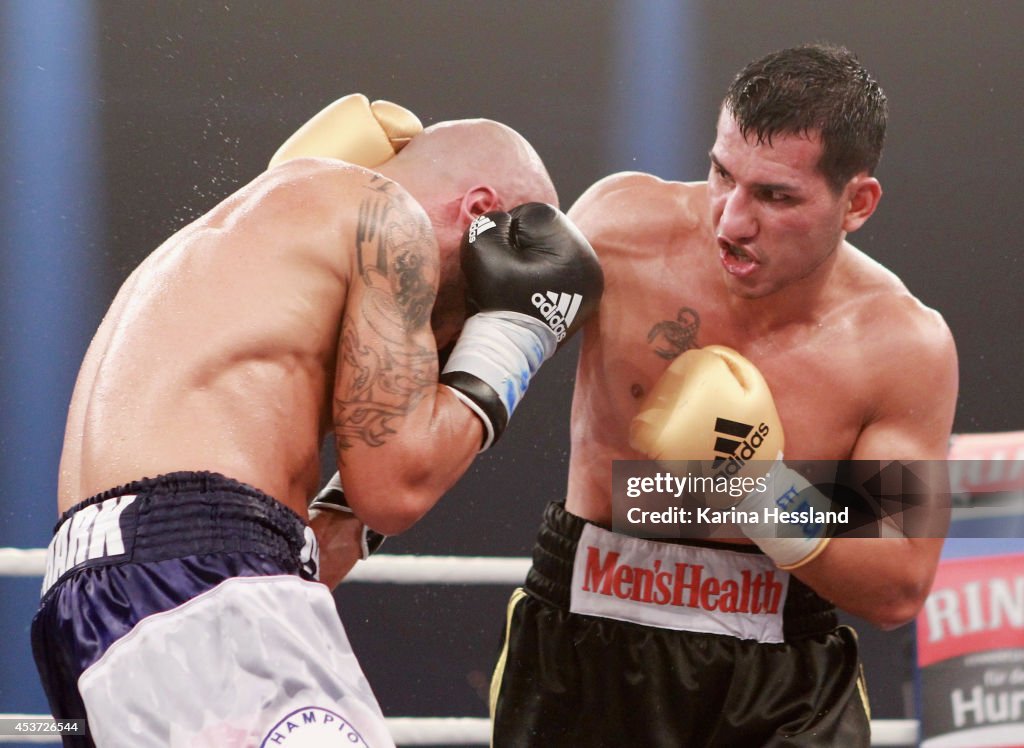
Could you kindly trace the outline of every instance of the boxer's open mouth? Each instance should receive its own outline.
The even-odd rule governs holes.
[[[758,259],[743,248],[723,240],[719,240],[720,254],[721,261],[726,270],[732,274],[737,275],[745,275],[753,271],[758,266]]]

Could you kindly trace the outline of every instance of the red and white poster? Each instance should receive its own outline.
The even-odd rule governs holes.
[[[917,621],[917,645],[920,683],[922,748],[1024,748],[1024,553],[945,560],[940,563],[933,588]]]

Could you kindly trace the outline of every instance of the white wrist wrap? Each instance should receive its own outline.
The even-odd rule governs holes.
[[[527,390],[530,380],[544,362],[555,352],[557,342],[554,332],[543,322],[522,312],[480,312],[468,318],[442,373],[459,371],[473,375],[487,384],[496,394],[510,417]]]
[[[758,522],[748,522],[742,525],[745,534],[782,569],[790,570],[808,563],[824,550],[829,541],[827,523],[816,521],[815,514],[831,510],[831,501],[811,485],[801,474],[785,465],[780,455],[767,475],[767,491],[752,491],[737,505],[737,509],[759,518]],[[800,521],[785,521],[798,517]]]

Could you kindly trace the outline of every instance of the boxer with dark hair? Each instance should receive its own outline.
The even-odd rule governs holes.
[[[887,115],[883,90],[846,49],[813,45],[784,50],[753,62],[737,75],[720,109],[707,182],[678,184],[640,173],[613,174],[590,187],[569,211],[601,258],[609,285],[598,311],[584,328],[572,413],[572,442],[567,499],[548,505],[527,580],[509,604],[504,644],[491,686],[494,748],[566,746],[722,747],[745,746],[868,746],[870,726],[855,634],[836,623],[835,606],[886,628],[910,622],[929,593],[943,537],[769,538],[754,525],[740,525],[749,536],[728,542],[659,542],[612,532],[612,461],[654,459],[712,461],[740,422],[765,429],[756,458],[772,465],[770,486],[784,493],[802,488],[796,460],[941,460],[946,456],[958,386],[955,344],[941,315],[919,303],[899,279],[846,240],[874,214],[882,192],[874,171],[881,154]],[[647,593],[639,580],[656,574],[671,595]],[[716,434],[719,418],[734,419],[731,434]]]
[[[34,653],[53,713],[58,718],[86,718],[94,744],[144,746],[268,746],[301,730],[310,744],[327,734],[348,745],[393,746],[374,696],[349,645],[328,587],[318,582],[318,542],[307,520],[307,503],[320,480],[320,447],[328,433],[336,437],[338,469],[352,515],[311,511],[326,548],[350,549],[364,526],[392,535],[413,525],[465,471],[477,453],[498,438],[537,368],[554,352],[565,333],[533,306],[533,294],[552,290],[579,296],[578,325],[598,303],[602,273],[589,243],[554,206],[556,194],[541,160],[525,140],[507,126],[487,120],[459,120],[422,129],[411,112],[357,95],[333,104],[287,142],[268,170],[170,238],[144,260],[121,287],[86,353],[71,401],[60,468],[57,529],[50,547],[41,605],[32,626]],[[437,352],[465,323],[442,374]],[[335,584],[352,560],[332,561],[327,584]],[[463,279],[459,256],[472,273]]]

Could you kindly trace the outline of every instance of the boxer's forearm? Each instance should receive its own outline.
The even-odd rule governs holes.
[[[895,628],[913,620],[927,597],[935,572],[943,542],[942,538],[834,538],[816,559],[792,572],[796,577],[841,609],[885,629]]]
[[[385,535],[396,535],[405,531],[425,515],[465,472],[478,454],[484,431],[480,418],[455,396],[449,388],[440,385],[430,402],[425,399],[404,421],[401,428],[377,445],[358,444],[339,452],[338,463],[348,505],[370,528]]]

